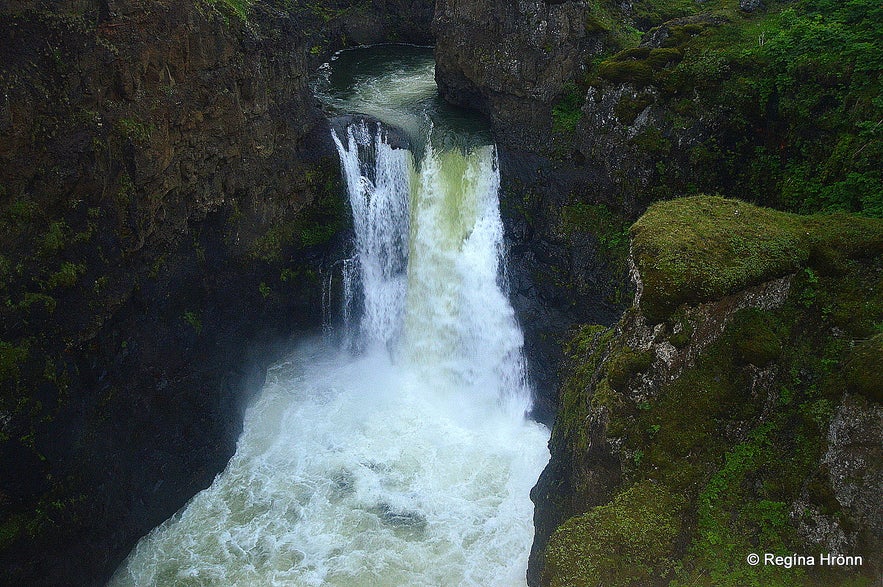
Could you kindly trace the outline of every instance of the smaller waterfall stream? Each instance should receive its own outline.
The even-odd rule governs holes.
[[[446,586],[507,587],[523,585],[533,530],[529,491],[548,459],[548,430],[524,417],[531,401],[521,349],[523,340],[502,283],[503,235],[498,206],[499,171],[493,145],[460,143],[457,148],[440,148],[429,135],[432,126],[413,114],[414,132],[424,132],[419,161],[408,150],[391,148],[379,126],[353,124],[336,140],[353,213],[356,256],[342,264],[344,283],[343,316],[350,344],[339,350],[326,338],[304,341],[286,360],[270,369],[265,387],[247,414],[235,456],[210,487],[193,498],[187,506],[144,538],[112,579],[111,585],[161,585]],[[417,67],[397,64],[384,75],[365,78],[371,87],[390,87],[393,78],[407,102],[419,104],[434,97],[423,55]]]

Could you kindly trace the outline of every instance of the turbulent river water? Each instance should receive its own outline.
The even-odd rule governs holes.
[[[481,121],[445,106],[437,95],[431,50],[407,47],[381,47],[341,53],[325,70],[316,92],[332,108],[371,115],[406,132],[412,149],[391,148],[378,125],[356,123],[334,135],[353,213],[355,255],[342,264],[343,295],[341,334],[302,342],[286,359],[269,370],[266,385],[248,411],[235,456],[209,488],[195,496],[181,511],[143,538],[111,580],[111,585],[170,585],[523,586],[533,530],[529,491],[548,459],[548,430],[524,417],[531,406],[520,331],[506,295],[503,236],[498,207],[499,171],[494,147]]]

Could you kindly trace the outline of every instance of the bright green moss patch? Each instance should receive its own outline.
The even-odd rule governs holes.
[[[656,584],[673,570],[674,563],[675,541],[680,531],[680,520],[683,501],[681,497],[670,492],[663,486],[648,481],[634,485],[616,497],[610,504],[596,508],[586,514],[570,519],[556,530],[547,546],[543,583],[552,587],[583,585],[602,585],[608,587]]]
[[[570,133],[574,131],[582,116],[582,106],[585,92],[579,88],[576,84],[569,83],[564,86],[561,96],[556,104],[552,107],[553,130],[559,133]]]
[[[697,196],[654,204],[631,228],[635,261],[644,284],[642,309],[651,321],[661,321],[682,303],[716,299],[753,285],[794,272],[812,260],[824,260],[825,266],[835,266],[849,258],[883,254],[883,221],[845,215],[816,216],[804,217],[757,207],[743,202],[715,197]]]

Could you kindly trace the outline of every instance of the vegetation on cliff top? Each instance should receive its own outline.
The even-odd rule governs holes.
[[[644,35],[612,34],[605,53],[588,64],[588,75],[567,87],[553,110],[553,126],[563,138],[571,137],[582,115],[586,90],[591,85],[599,89],[592,98],[597,101],[607,88],[627,87],[614,111],[621,124],[631,126],[639,113],[650,106],[652,114],[644,126],[627,133],[637,161],[645,160],[654,176],[645,184],[636,184],[634,198],[647,202],[700,193],[717,193],[799,213],[842,210],[883,217],[883,172],[878,162],[883,158],[883,89],[880,77],[883,64],[883,8],[873,0],[798,0],[794,2],[773,2],[750,13],[736,10],[733,3],[640,1],[634,4],[631,16]],[[629,175],[619,179],[627,186],[632,185]],[[631,31],[631,27],[621,23],[614,28]]]

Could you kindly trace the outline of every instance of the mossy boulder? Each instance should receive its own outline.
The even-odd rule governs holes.
[[[792,273],[805,266],[814,264],[828,270],[835,269],[848,259],[878,256],[883,252],[883,221],[846,214],[801,216],[759,207],[742,201],[710,196],[696,196],[654,204],[631,228],[633,256],[644,286],[641,309],[652,322],[661,322],[684,302],[695,303],[719,298],[753,285]]]

